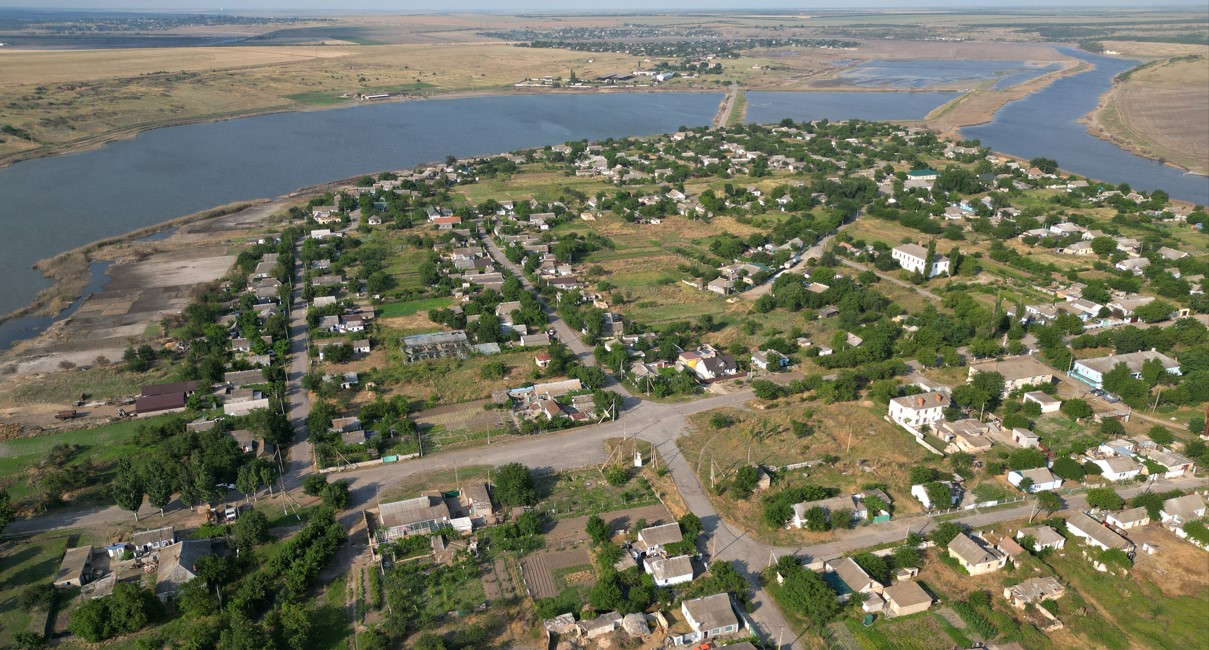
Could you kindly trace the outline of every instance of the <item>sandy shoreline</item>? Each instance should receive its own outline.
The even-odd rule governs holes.
[[[0,317],[0,323],[16,318],[33,315],[53,316],[79,297],[91,278],[89,267],[92,262],[91,255],[100,249],[141,239],[170,228],[230,214],[268,201],[260,200],[237,202],[205,210],[138,229],[125,234],[95,241],[37,262],[32,266],[53,282],[52,286],[42,290],[30,304]]]

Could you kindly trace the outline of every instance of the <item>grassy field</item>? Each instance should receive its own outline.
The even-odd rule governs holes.
[[[764,412],[752,412],[723,409],[697,414],[690,418],[694,432],[678,439],[678,446],[695,468],[703,483],[709,486],[711,479],[711,465],[716,484],[725,485],[739,467],[748,463],[778,466],[837,456],[839,461],[783,473],[773,489],[804,484],[837,488],[847,495],[858,492],[864,483],[885,483],[894,502],[895,514],[919,511],[919,505],[909,494],[905,469],[929,459],[929,454],[905,433],[881,419],[878,408],[871,403],[826,405],[812,402],[798,403]],[[763,507],[759,494],[741,500],[727,489],[719,495],[710,495],[723,518],[772,543],[785,544],[813,543],[829,539],[831,534],[769,528],[761,519]],[[792,431],[792,421],[809,422],[816,431],[811,435],[799,439]],[[735,421],[733,425],[720,429],[712,427],[709,420],[716,414],[726,415]]]
[[[168,370],[161,368],[154,369],[146,373],[132,373],[113,366],[107,366],[50,373],[40,377],[22,377],[20,381],[13,381],[0,395],[5,404],[20,405],[39,403],[60,403],[65,409],[73,404],[82,393],[89,394],[89,400],[105,400],[138,394],[142,386],[167,380],[171,374]]]
[[[68,51],[2,51],[0,86],[12,101],[6,105],[4,121],[31,134],[33,141],[6,137],[0,145],[0,157],[52,145],[83,145],[111,139],[124,132],[192,120],[208,119],[336,104],[341,95],[373,92],[432,93],[504,90],[525,77],[568,75],[572,67],[584,78],[631,67],[629,57],[605,53],[593,55],[594,63],[587,64],[581,52],[517,48],[506,44],[472,44],[384,45],[364,48],[354,45],[152,49]]]
[[[1202,116],[1209,111],[1209,66],[1204,49],[1197,59],[1180,61],[1169,59],[1138,70],[1114,88],[1094,117],[1101,135],[1143,155],[1174,163],[1197,173],[1209,173],[1209,123],[1193,116]]]
[[[89,463],[101,467],[106,467],[122,457],[138,454],[139,448],[132,442],[139,427],[167,419],[171,416],[124,421],[95,428],[55,433],[9,440],[0,443],[0,480],[7,484],[8,492],[14,501],[22,501],[37,496],[36,486],[32,485],[30,472],[41,462],[52,448],[59,444],[78,445],[81,449],[66,466],[67,470]],[[94,497],[97,486],[90,486],[83,493],[71,496],[72,500]]]
[[[68,536],[59,532],[36,536],[27,540],[0,542],[0,646],[12,648],[13,636],[16,632],[29,630],[41,632],[40,624],[46,621],[45,613],[27,610],[18,604],[18,598],[25,589],[36,584],[50,582],[56,574],[69,540]]]
[[[431,298],[421,300],[384,304],[379,309],[379,315],[384,318],[390,318],[412,316],[422,312],[448,307],[453,302],[451,298]]]

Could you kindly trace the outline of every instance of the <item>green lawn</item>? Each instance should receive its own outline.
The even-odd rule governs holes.
[[[955,644],[961,647],[969,647],[970,643],[961,633],[945,620],[932,611],[891,619],[885,619],[879,616],[873,626],[867,627],[857,618],[846,618],[844,623],[862,647],[871,650],[930,650]]]
[[[380,307],[380,316],[386,318],[411,316],[418,313],[447,307],[453,302],[452,298],[445,297],[433,298],[387,304]]]
[[[68,536],[60,532],[33,537],[28,540],[6,543],[0,547],[0,647],[12,647],[12,635],[19,631],[32,630],[38,631],[38,624],[45,622],[45,614],[41,612],[31,612],[21,607],[18,602],[19,594],[30,586],[51,581],[57,573],[62,556],[69,540]]]
[[[1209,587],[1196,596],[1165,596],[1155,584],[1142,577],[1132,575],[1122,576],[1098,572],[1076,552],[1069,548],[1064,555],[1052,555],[1046,561],[1059,575],[1064,582],[1074,587],[1082,597],[1095,603],[1119,629],[1126,633],[1135,647],[1164,648],[1191,648],[1203,644],[1205,615],[1209,610]],[[1130,647],[1131,643],[1109,632],[1092,639],[1098,644],[1107,645],[1114,636],[1121,647]],[[1072,611],[1064,620],[1072,620],[1080,615]],[[1090,634],[1096,632],[1090,629],[1083,632]]]
[[[161,422],[174,416],[163,416],[156,418],[123,421],[95,428],[55,433],[0,442],[0,480],[11,480],[12,484],[7,488],[14,501],[25,499],[36,493],[24,474],[29,469],[38,465],[52,448],[59,444],[80,445],[80,452],[67,464],[67,468],[76,467],[87,462],[102,466],[110,464],[122,457],[137,456],[142,449],[132,442],[140,426]]]

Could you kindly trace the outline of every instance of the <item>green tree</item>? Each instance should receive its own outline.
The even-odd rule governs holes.
[[[1075,481],[1082,481],[1085,474],[1082,465],[1078,462],[1068,457],[1057,458],[1052,464],[1051,470],[1054,474],[1064,479]]]
[[[783,578],[782,593],[786,606],[795,611],[800,612],[820,629],[833,619],[840,611],[840,606],[835,593],[817,573],[805,569],[797,558],[788,554],[777,561],[777,571]]]
[[[280,610],[281,631],[287,646],[293,650],[305,650],[311,646],[312,628],[312,613],[306,604],[287,600],[282,603]]]
[[[602,612],[615,611],[623,604],[623,594],[617,573],[607,569],[590,591],[588,595],[589,602],[594,609]]]
[[[177,486],[178,473],[173,466],[173,461],[162,454],[147,458],[144,462],[142,468],[142,480],[145,486],[148,499],[151,505],[159,509],[163,518],[164,509],[171,501]]]
[[[175,605],[186,617],[195,618],[215,615],[219,610],[219,601],[215,593],[204,580],[191,580],[179,588],[174,601]]]
[[[944,548],[958,535],[964,533],[964,528],[959,524],[950,521],[946,521],[939,524],[929,535],[929,539],[939,547]]]
[[[16,514],[14,509],[11,505],[11,500],[7,490],[0,489],[0,533],[2,533],[5,529],[15,518]]]
[[[232,537],[235,547],[243,554],[249,553],[252,548],[269,540],[268,525],[268,519],[262,511],[253,509],[245,512],[238,518],[232,529]]]
[[[1170,431],[1161,425],[1155,425],[1149,430],[1148,435],[1152,441],[1158,444],[1166,446],[1172,444],[1174,437]]]
[[[921,558],[919,550],[914,546],[908,545],[904,545],[897,548],[894,553],[894,565],[899,568],[916,567],[920,564]]]
[[[608,524],[598,515],[592,515],[586,522],[586,530],[593,542],[599,545],[608,542],[610,535]]]
[[[1069,417],[1073,419],[1079,419],[1091,416],[1094,412],[1087,402],[1081,399],[1068,399],[1061,405],[1060,410]]]
[[[347,480],[337,480],[326,485],[323,489],[321,496],[324,505],[338,511],[344,510],[349,507],[351,499],[349,489],[349,484]]]
[[[110,492],[119,507],[134,513],[135,519],[138,522],[138,510],[141,506],[144,498],[144,486],[142,476],[129,458],[119,458],[114,477],[110,485]]]
[[[1052,513],[1062,509],[1063,505],[1063,501],[1059,495],[1051,491],[1043,491],[1037,494],[1037,501],[1039,508],[1047,512]]]
[[[1086,496],[1089,507],[1100,508],[1108,510],[1117,510],[1123,507],[1125,502],[1115,491],[1110,488],[1094,488],[1087,491]]]
[[[519,463],[511,463],[502,466],[496,471],[494,481],[496,498],[505,506],[515,506],[534,505],[538,499],[531,475],[527,467]]]
[[[687,513],[678,521],[685,540],[695,540],[704,530],[703,524],[698,516],[692,513]]]
[[[859,566],[872,578],[884,584],[889,584],[891,576],[890,568],[885,559],[879,556],[867,552],[855,555],[852,559]]]
[[[43,635],[35,632],[27,631],[20,631],[13,634],[13,639],[15,646],[18,650],[39,650],[46,647],[47,641]]]

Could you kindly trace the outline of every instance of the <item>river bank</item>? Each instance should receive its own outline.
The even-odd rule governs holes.
[[[943,137],[962,139],[960,130],[965,127],[975,126],[988,123],[994,120],[996,113],[1006,105],[1040,91],[1062,78],[1091,70],[1095,66],[1076,60],[1063,61],[1064,67],[1060,70],[1048,73],[1031,80],[1014,85],[1005,90],[976,90],[966,93],[939,107],[924,118],[923,122],[927,127],[937,131]]]
[[[199,222],[230,214],[267,201],[260,200],[231,203],[135,230],[120,236],[99,240],[39,261],[33,266],[52,282],[52,286],[42,290],[31,303],[21,308],[0,316],[0,324],[16,318],[37,315],[51,316],[60,312],[68,305],[78,299],[91,280],[90,264],[101,259],[95,254],[102,249],[136,241],[171,228]]]

